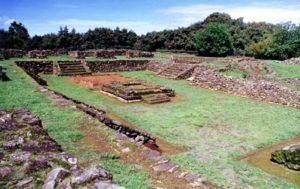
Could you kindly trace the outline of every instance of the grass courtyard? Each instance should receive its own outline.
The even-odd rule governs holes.
[[[95,91],[80,87],[70,82],[68,78],[52,76],[47,76],[43,77],[49,82],[50,88],[73,98],[104,108],[108,111],[121,117],[146,131],[177,145],[185,147],[186,151],[182,153],[174,154],[169,157],[187,169],[197,172],[212,181],[225,186],[231,186],[243,188],[249,186],[257,188],[297,188],[293,184],[264,172],[242,161],[237,161],[235,159],[261,147],[281,141],[300,134],[300,112],[296,109],[291,108],[278,105],[265,103],[254,100],[229,95],[189,85],[186,81],[177,81],[160,78],[149,72],[145,71],[139,71],[137,72],[122,72],[124,76],[142,79],[174,89],[180,97],[177,102],[157,105],[146,105],[141,103],[125,104],[116,102],[116,100]]]

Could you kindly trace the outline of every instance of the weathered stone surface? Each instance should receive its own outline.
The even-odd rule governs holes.
[[[192,74],[193,71],[197,66],[193,64],[175,63],[171,63],[173,64],[168,64],[163,68],[165,69],[161,69],[157,74],[164,77],[174,79],[185,79],[189,78]]]
[[[100,181],[101,182],[97,182],[90,188],[93,189],[125,189],[125,187],[117,186],[119,185],[110,182]]]
[[[9,142],[4,142],[3,144],[3,148],[6,150],[13,150],[17,149],[19,145],[18,142],[14,141],[7,141]]]
[[[150,52],[135,50],[128,50],[126,53],[126,57],[129,58],[135,58],[142,57],[146,57],[151,58],[149,57],[154,57],[154,54]]]
[[[110,174],[101,167],[99,166],[92,166],[91,168],[87,169],[82,172],[77,176],[72,179],[72,183],[80,185],[86,183],[88,183],[96,179],[104,178],[105,179],[109,179],[109,181],[112,177],[112,175]]]
[[[197,85],[210,89],[224,91],[233,94],[250,97],[269,102],[275,103],[292,106],[300,109],[300,92],[291,89],[272,82],[266,80],[262,78],[255,77],[247,79],[242,78],[238,78],[228,77],[222,75],[215,70],[208,68],[205,66],[198,66],[194,71],[193,76],[194,78],[192,82]]]
[[[300,146],[299,144],[297,145],[293,145],[282,148],[284,149],[278,150],[277,150],[271,154],[271,159],[272,161],[280,164],[284,164],[287,168],[298,171],[300,171]]]
[[[193,181],[198,179],[199,177],[199,175],[195,173],[189,173],[185,175],[184,178],[188,181]]]
[[[27,186],[28,185],[33,182],[33,177],[28,177],[26,178],[21,181],[17,183],[16,187],[19,188],[23,188]]]
[[[145,70],[147,67],[148,60],[101,60],[98,61],[86,61],[86,65],[89,67],[92,72],[106,72],[125,71],[134,71]]]
[[[281,63],[291,65],[300,65],[300,57],[296,57],[298,58],[294,58],[288,59],[286,60],[281,62]]]
[[[178,167],[175,163],[171,162],[165,162],[167,163],[163,163],[153,166],[153,170],[157,172],[159,172],[168,171],[172,169],[173,171],[171,172],[176,171],[174,170]]]
[[[18,164],[21,163],[28,161],[31,155],[31,153],[29,152],[20,151],[22,152],[17,152],[13,153],[10,155],[11,161],[12,161]]]
[[[0,53],[2,58],[7,59],[15,57],[17,58],[21,58],[25,55],[25,51],[17,49],[0,49]]]
[[[144,95],[144,100],[147,102],[147,99],[149,99],[148,101],[151,102],[151,99],[147,98],[146,97],[147,96],[153,94],[151,95],[156,95],[157,99],[158,99],[162,98],[163,100],[167,98],[168,98],[168,102],[170,99],[167,97],[174,97],[175,95],[175,91],[169,88],[168,88],[161,86],[152,84],[148,82],[146,82],[142,80],[130,80],[126,81],[118,82],[113,82],[103,85],[102,90],[106,92],[114,95],[128,101],[142,100]],[[162,94],[165,94],[162,96],[158,96]]]
[[[29,173],[40,170],[40,169],[44,169],[50,166],[48,162],[48,159],[44,156],[36,156],[35,158],[31,159],[27,162],[24,165],[24,169],[25,173]]]
[[[45,189],[54,189],[57,182],[62,179],[70,173],[69,171],[63,168],[56,168],[54,169],[48,173],[44,182],[44,184],[42,188]]]
[[[51,138],[43,128],[41,122],[38,118],[33,115],[27,110],[22,108],[11,111],[5,111],[0,109],[0,123],[5,124],[9,121],[15,124],[15,129],[9,130],[5,127],[0,128],[0,158],[1,164],[10,166],[2,167],[0,169],[0,178],[1,176],[0,188],[5,188],[9,185],[10,188],[42,188],[42,181],[44,180],[43,188],[58,188],[71,189],[71,177],[64,178],[70,174],[75,178],[79,176],[78,182],[82,184],[76,184],[77,189],[83,187],[92,188],[94,181],[98,182],[101,180],[111,180],[112,176],[98,165],[87,169],[83,169],[79,167],[77,158],[68,153],[62,152],[59,145]],[[4,151],[4,146],[10,150]],[[52,171],[48,172],[50,167],[52,167]],[[14,148],[16,144],[18,148]]]
[[[3,177],[4,177],[8,176],[11,172],[12,171],[10,167],[3,167],[1,168],[0,169],[0,178]]]

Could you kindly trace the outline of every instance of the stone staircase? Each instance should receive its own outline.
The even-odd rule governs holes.
[[[141,97],[143,101],[149,104],[155,104],[160,103],[169,102],[171,101],[170,97],[163,93],[157,93],[159,94],[154,94],[142,95]]]
[[[60,76],[69,76],[78,75],[91,74],[91,72],[88,67],[83,63],[85,62],[77,61],[58,61],[57,63],[56,61],[57,69],[57,74]]]
[[[185,78],[191,77],[190,76],[197,65],[181,63],[172,63],[164,69],[159,72],[158,75],[168,78],[173,79],[187,79]]]

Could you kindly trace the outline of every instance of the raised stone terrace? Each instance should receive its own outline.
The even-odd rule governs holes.
[[[108,84],[103,85],[102,89],[103,91],[114,95],[123,99],[127,101],[138,101],[143,100],[147,103],[157,103],[170,101],[170,97],[174,97],[176,95],[175,94],[174,90],[160,86],[151,84],[140,80],[130,80],[128,81],[116,82],[112,82]]]

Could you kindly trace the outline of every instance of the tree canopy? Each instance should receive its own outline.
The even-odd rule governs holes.
[[[196,33],[195,40],[196,41],[195,45],[199,55],[214,56],[224,56],[229,55],[233,53],[233,45],[231,37],[229,32],[227,28],[224,24],[216,23],[210,23],[212,24],[205,25],[205,27],[201,29]]]
[[[197,51],[200,55],[208,56],[245,55],[268,59],[284,59],[297,56],[300,56],[300,27],[290,22],[284,23],[280,25],[269,24],[264,22],[257,22],[245,23],[242,18],[232,19],[227,13],[213,13],[205,19],[189,26],[171,30],[165,30],[157,32],[149,32],[143,35],[139,36],[134,32],[130,30],[117,28],[114,29],[99,27],[91,29],[84,33],[79,33],[74,29],[70,29],[67,27],[61,27],[57,33],[51,33],[43,35],[37,35],[30,37],[26,28],[22,23],[12,22],[8,30],[0,29],[0,48],[10,48],[30,50],[33,49],[60,49],[60,48],[72,50],[120,48],[136,49],[149,51],[164,50],[191,51]]]

